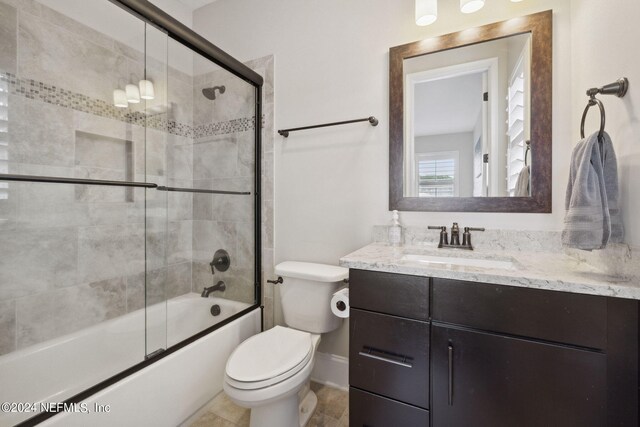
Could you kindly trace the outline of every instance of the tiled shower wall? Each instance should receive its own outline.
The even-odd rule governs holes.
[[[223,276],[205,275],[203,265],[220,246],[231,249],[233,266],[223,277],[229,286],[225,297],[253,302],[253,277],[249,278],[253,234],[245,209],[252,214],[252,197],[233,199],[215,196],[208,207],[188,193],[163,193],[151,190],[83,187],[53,184],[10,183],[0,205],[0,354],[11,352],[142,308],[145,303],[145,260],[147,264],[146,292],[149,304],[196,290]],[[164,65],[147,59],[147,71],[156,85],[156,100],[168,102],[169,109],[148,117],[133,109],[117,109],[111,105],[112,90],[133,74],[140,76],[145,72],[143,54],[33,1],[0,0],[0,81],[8,91],[7,121],[0,123],[0,143],[6,141],[8,173],[105,179],[131,179],[187,188],[204,180],[209,187],[245,190],[243,182],[251,178],[248,152],[254,136],[250,129],[245,129],[246,116],[208,115],[209,122],[199,114],[198,92],[192,76],[169,67],[167,89]],[[263,213],[272,213],[272,153],[263,160],[266,186]],[[235,93],[230,80],[227,92],[213,108],[224,109],[225,96],[238,106],[252,94]],[[272,70],[272,59],[266,58],[253,64],[256,69]],[[265,151],[271,153],[273,124],[264,139]],[[272,240],[264,239],[266,256],[272,256]],[[272,89],[270,109],[265,101],[265,117],[272,117]],[[147,226],[145,234],[145,197]],[[228,164],[238,166],[232,172]]]
[[[217,189],[235,191],[247,191],[253,187],[254,173],[254,132],[251,120],[241,120],[237,118],[250,118],[255,115],[254,88],[222,69],[197,75],[194,79],[194,127],[197,131],[193,149],[194,162],[193,173],[195,188]],[[223,279],[228,288],[220,296],[248,303],[254,303],[254,238],[253,234],[254,212],[254,197],[243,196],[195,194],[193,200],[193,279],[194,289],[212,285]],[[249,61],[245,64],[264,77],[262,135],[262,201],[263,229],[262,243],[263,253],[263,270],[272,264],[269,257],[273,249],[273,82],[273,57],[269,56]],[[209,263],[216,249],[226,249],[231,255],[231,269],[211,275]],[[202,95],[202,88],[225,85],[226,90],[213,101],[209,100]],[[227,128],[212,132],[203,132],[210,124],[210,117],[215,117],[217,123],[226,123]]]

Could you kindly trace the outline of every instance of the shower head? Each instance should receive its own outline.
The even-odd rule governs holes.
[[[219,94],[223,94],[226,90],[225,86],[214,86],[214,87],[202,89],[202,92],[205,97],[210,100],[215,100],[216,98],[216,90],[218,90]]]

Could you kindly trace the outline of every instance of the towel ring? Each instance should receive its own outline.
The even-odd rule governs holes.
[[[527,163],[528,156],[531,150],[530,146],[531,142],[532,141],[528,140],[525,142],[526,146],[524,157],[524,162],[525,166],[528,166],[528,161]]]
[[[584,127],[586,118],[588,111],[591,106],[598,105],[600,112],[600,128],[598,138],[601,139],[604,133],[605,127],[605,120],[606,122],[604,106],[601,101],[593,96],[591,96],[585,109],[583,113],[581,122],[580,133],[581,138],[585,138],[584,131]]]

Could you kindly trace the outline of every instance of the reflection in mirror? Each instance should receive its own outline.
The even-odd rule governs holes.
[[[405,59],[403,63],[404,91],[404,197],[529,197],[531,193],[527,142],[530,138],[530,89],[531,33],[525,33],[495,40]]]

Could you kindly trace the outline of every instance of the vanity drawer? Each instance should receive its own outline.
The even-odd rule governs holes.
[[[349,294],[351,307],[420,320],[429,320],[429,278],[418,276],[404,275],[392,273],[376,272],[363,270],[351,269],[349,275],[349,284],[350,290]]]
[[[472,327],[483,330],[527,337],[599,349],[607,348],[607,299],[603,297],[580,294],[468,282],[433,278],[433,320]]]
[[[354,427],[387,427],[391,426],[414,427],[429,427],[429,411],[399,402],[357,389],[350,388],[349,395],[349,426]]]
[[[428,408],[429,394],[429,323],[354,309],[350,313],[350,323],[349,385],[424,408]]]

